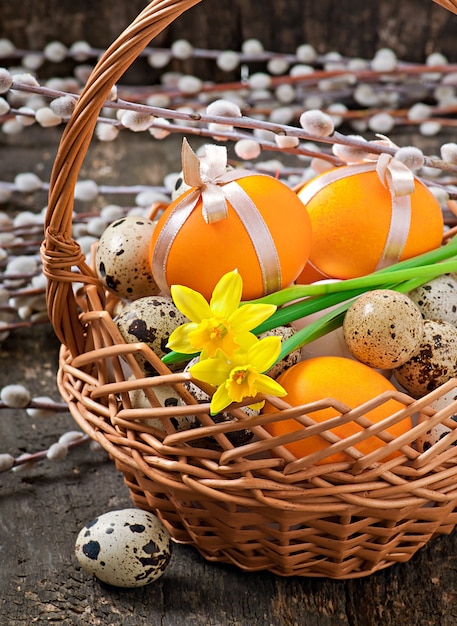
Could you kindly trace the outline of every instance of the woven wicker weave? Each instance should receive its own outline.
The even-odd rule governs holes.
[[[192,544],[209,560],[234,564],[245,570],[267,570],[282,575],[322,576],[343,579],[364,576],[398,562],[406,561],[435,535],[451,532],[456,521],[457,486],[457,430],[450,416],[457,411],[457,401],[437,413],[429,405],[456,385],[455,379],[418,401],[396,392],[351,410],[335,398],[294,409],[278,398],[270,400],[280,411],[274,414],[249,417],[239,407],[230,409],[231,420],[217,423],[209,416],[209,404],[198,404],[183,385],[189,374],[171,372],[145,344],[125,344],[111,315],[117,302],[105,293],[71,236],[74,187],[100,111],[113,85],[153,37],[198,0],[157,0],[151,3],[104,54],[90,77],[62,137],[53,172],[42,257],[48,284],[48,307],[54,330],[62,343],[58,384],[76,422],[105,448],[125,478],[135,504],[158,514],[177,541]],[[339,413],[332,426],[356,419],[364,428],[360,434],[344,442],[305,415],[309,410],[332,405]],[[310,436],[318,432],[333,445],[298,461],[283,445],[295,438]],[[422,455],[414,448],[414,440],[433,424],[446,422],[452,432]],[[374,405],[385,403],[393,394],[407,407],[367,430],[371,423],[363,415]],[[274,438],[262,427],[266,422],[295,416],[307,427],[296,433]],[[428,425],[420,424],[396,440],[382,429],[422,412],[431,416]],[[157,385],[171,384],[184,400],[182,406],[162,408],[153,391]],[[350,445],[373,434],[374,429],[387,445],[366,457]],[[176,433],[173,416],[198,415],[202,427]],[[314,464],[319,460],[342,448],[352,457],[353,462]],[[143,389],[152,406],[133,410],[130,395],[135,389]],[[151,378],[145,377],[136,359],[141,354],[161,375]],[[249,429],[253,436],[249,442],[235,447],[231,433]],[[145,418],[161,418],[163,431],[146,424]],[[402,453],[392,458],[394,449]]]

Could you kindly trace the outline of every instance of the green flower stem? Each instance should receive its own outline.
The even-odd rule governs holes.
[[[457,235],[445,245],[424,254],[397,263],[362,277],[333,282],[305,285],[295,285],[256,300],[248,301],[252,303],[274,304],[278,307],[275,313],[254,330],[254,334],[260,334],[318,312],[331,309],[318,319],[311,322],[288,339],[283,341],[278,361],[291,352],[341,326],[346,311],[353,299],[365,292],[376,288],[391,289],[404,293],[411,291],[431,279],[447,273],[457,272]],[[168,365],[189,361],[198,354],[183,354],[172,351],[161,359]]]

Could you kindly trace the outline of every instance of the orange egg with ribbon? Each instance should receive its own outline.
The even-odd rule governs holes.
[[[209,299],[216,284],[225,273],[237,269],[243,280],[243,300],[256,299],[290,285],[302,271],[308,259],[311,246],[311,223],[305,207],[294,191],[274,177],[239,169],[227,170],[227,148],[219,146],[207,146],[204,157],[198,158],[184,139],[182,155],[184,179],[191,188],[172,202],[159,218],[151,240],[150,250],[152,273],[160,288],[165,292],[174,284],[186,285]]]
[[[402,260],[413,257],[440,246],[443,234],[443,217],[440,205],[428,188],[403,163],[387,154],[381,154],[376,161],[337,167],[312,179],[297,192],[307,209],[312,224],[313,240],[309,263],[324,276],[341,279],[348,279],[367,274]]]

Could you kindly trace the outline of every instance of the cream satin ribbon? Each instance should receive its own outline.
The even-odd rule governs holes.
[[[389,229],[383,251],[376,268],[377,269],[391,265],[399,260],[404,249],[410,229],[411,217],[411,200],[410,196],[414,191],[415,186],[413,173],[406,165],[388,154],[382,153],[375,161],[356,164],[331,170],[308,183],[300,192],[300,199],[306,204],[321,190],[327,185],[347,177],[372,171],[376,172],[383,186],[389,190],[391,198],[391,217]]]
[[[205,157],[199,158],[192,150],[186,139],[184,139],[182,149],[183,180],[193,189],[177,202],[162,227],[155,246],[152,259],[152,268],[155,281],[162,291],[167,292],[169,288],[166,278],[167,262],[174,240],[189,216],[201,199],[203,218],[208,225],[228,218],[228,202],[241,219],[254,247],[261,270],[264,294],[271,293],[281,288],[281,268],[276,248],[270,232],[257,207],[236,181],[247,176],[253,176],[251,171],[240,169],[227,170],[227,151],[225,147],[210,145],[206,147]]]

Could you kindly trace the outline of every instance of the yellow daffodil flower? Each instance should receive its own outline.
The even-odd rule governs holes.
[[[286,392],[282,386],[263,372],[268,371],[276,361],[280,351],[281,339],[276,336],[268,336],[251,345],[246,352],[240,352],[236,354],[229,360],[219,357],[202,360],[192,366],[189,370],[193,377],[197,380],[208,383],[217,388],[211,400],[211,414],[214,415],[222,411],[233,402],[240,402],[245,398],[253,398],[259,394],[263,394],[279,396],[285,396]],[[258,408],[263,407],[263,402],[251,406]]]
[[[270,304],[247,304],[239,307],[242,293],[242,279],[237,269],[224,275],[216,285],[209,304],[201,294],[188,287],[174,284],[171,288],[171,294],[176,307],[191,321],[180,326],[171,333],[167,346],[169,349],[186,354],[201,352],[201,359],[215,357],[221,352],[227,358],[231,358],[239,350],[246,350],[259,340],[251,331],[274,313],[277,307]]]

